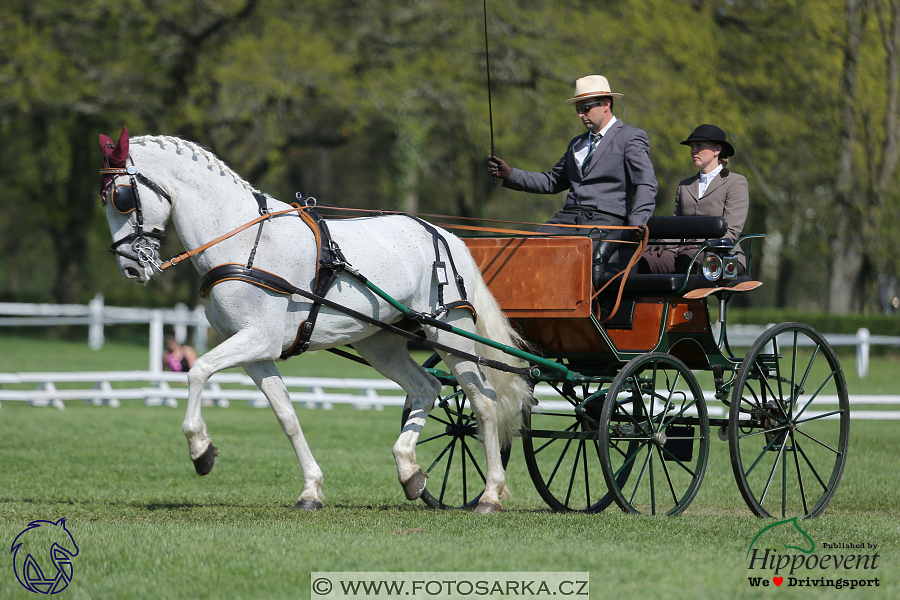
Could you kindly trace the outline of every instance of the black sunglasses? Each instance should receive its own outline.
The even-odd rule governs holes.
[[[602,99],[597,101],[589,103],[580,104],[576,104],[575,108],[577,114],[585,114],[593,108],[602,104],[603,100]]]

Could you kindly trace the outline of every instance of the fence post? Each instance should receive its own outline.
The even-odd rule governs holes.
[[[174,307],[174,315],[175,317],[173,327],[174,334],[177,342],[182,345],[186,343],[188,332],[187,322],[189,313],[186,304],[179,302]]]
[[[207,346],[207,338],[209,326],[205,314],[205,310],[204,306],[198,304],[193,311],[193,317],[195,325],[194,340],[194,347],[198,355],[205,353]]]
[[[94,298],[90,301],[88,306],[89,322],[89,347],[95,351],[100,350],[103,346],[105,340],[104,333],[104,322],[103,318],[104,308],[104,298],[101,293],[97,293]]]
[[[870,338],[870,331],[866,328],[860,328],[857,333],[856,338],[857,346],[856,361],[857,373],[859,378],[865,378],[867,374],[869,362]]]
[[[163,355],[164,327],[162,310],[158,309],[150,310],[150,325],[149,370],[152,373],[161,373],[163,370]]]

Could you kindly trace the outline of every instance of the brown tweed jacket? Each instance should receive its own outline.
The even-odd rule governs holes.
[[[710,184],[702,198],[699,197],[700,173],[680,182],[676,194],[674,216],[722,216],[729,223],[725,237],[735,241],[741,233],[747,218],[749,207],[749,190],[746,178],[723,168]],[[677,244],[653,247],[660,253],[664,248],[671,249],[678,253],[694,253],[699,246],[689,243],[681,244],[679,239]],[[742,265],[747,266],[744,254],[738,247],[735,251]]]

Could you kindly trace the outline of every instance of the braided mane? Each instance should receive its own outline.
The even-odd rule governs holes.
[[[242,186],[252,192],[257,193],[258,191],[213,153],[193,142],[170,136],[138,136],[131,139],[131,143],[145,145],[152,143],[158,144],[162,149],[166,149],[167,145],[174,145],[176,150],[179,154],[183,153],[186,149],[192,152],[193,157],[201,156],[207,160],[209,169],[213,170],[214,167],[218,167],[221,173],[231,177],[235,183]]]

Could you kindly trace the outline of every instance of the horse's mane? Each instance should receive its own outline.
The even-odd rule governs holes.
[[[131,139],[131,143],[135,143],[143,145],[150,143],[154,143],[159,144],[160,148],[166,149],[167,145],[174,145],[177,153],[183,153],[185,149],[190,150],[194,157],[201,156],[208,161],[210,171],[214,167],[218,167],[223,174],[231,176],[235,183],[255,193],[258,191],[213,153],[193,142],[172,136],[138,136]]]

